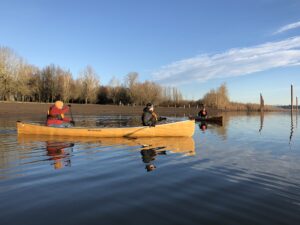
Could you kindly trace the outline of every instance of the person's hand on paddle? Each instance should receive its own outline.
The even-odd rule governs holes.
[[[155,127],[157,125],[154,123],[150,123],[152,124],[149,124],[150,129],[151,127]]]
[[[74,126],[75,126],[75,122],[73,116],[71,108],[71,104],[68,104],[69,109],[71,117],[71,119],[70,124]]]
[[[165,117],[160,117],[159,116],[158,121],[163,121],[168,119]]]

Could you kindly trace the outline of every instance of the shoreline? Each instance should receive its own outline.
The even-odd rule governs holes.
[[[71,108],[73,116],[97,116],[122,115],[141,116],[144,106],[111,105],[91,104],[81,104],[73,103]],[[46,117],[48,109],[53,103],[22,102],[8,102],[0,101],[0,119],[9,118],[11,117],[16,119],[21,120],[25,117],[30,117],[34,116],[39,117]],[[155,111],[161,116],[169,116],[176,117],[195,116],[199,112],[200,108],[193,107],[189,108],[179,107],[166,107],[156,106]],[[258,111],[228,111],[212,109],[208,108],[207,110],[210,116],[214,116],[219,115],[222,113],[261,113]],[[275,111],[265,111],[265,113],[272,112],[286,112],[290,110],[281,110]]]
[[[71,109],[74,116],[78,115],[85,116],[99,116],[103,115],[107,116],[112,115],[130,115],[141,116],[144,106],[127,106],[111,105],[89,104],[71,104]],[[5,118],[12,117],[22,119],[21,117],[32,116],[37,115],[38,117],[42,116],[46,116],[47,112],[49,108],[54,103],[18,102],[0,102],[0,118]],[[185,108],[163,107],[155,107],[155,111],[162,116],[181,116],[196,115],[200,109],[194,108]]]

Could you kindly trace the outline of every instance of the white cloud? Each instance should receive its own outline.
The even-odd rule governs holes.
[[[296,28],[300,27],[300,21],[298,22],[292,23],[284,26],[280,28],[275,32],[274,33],[274,34],[278,34],[292,29],[296,29]]]
[[[204,82],[211,79],[222,78],[245,75],[257,72],[268,70],[274,68],[295,66],[296,65],[300,65],[300,36],[290,38],[277,42],[270,42],[252,47],[232,49],[220,54],[210,55],[206,54],[178,61],[165,66],[153,73],[154,80],[164,83],[172,84],[174,85],[184,83],[189,83],[197,81],[200,82]]]

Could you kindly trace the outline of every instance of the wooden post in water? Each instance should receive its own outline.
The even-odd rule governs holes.
[[[293,113],[293,84],[291,84],[291,113]]]
[[[296,95],[296,130],[298,127],[298,98]]]
[[[264,110],[264,100],[262,95],[260,92],[260,111],[263,112]]]
[[[264,116],[264,100],[262,95],[260,92],[260,128],[259,130],[260,134],[263,128]]]
[[[298,115],[298,97],[296,95],[296,112]]]

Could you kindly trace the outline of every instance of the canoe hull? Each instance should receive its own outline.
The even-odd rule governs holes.
[[[47,135],[55,136],[90,137],[189,137],[193,136],[195,128],[194,121],[190,121],[186,120],[188,121],[183,121],[166,124],[163,124],[152,127],[145,126],[141,127],[112,128],[81,128],[77,127],[71,128],[60,128],[50,127],[42,125],[29,123],[17,122],[17,130],[18,134],[24,134]]]

